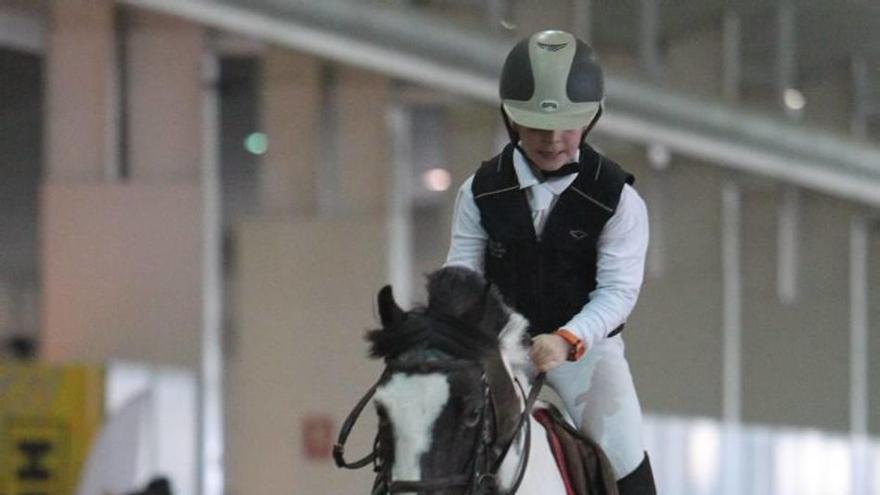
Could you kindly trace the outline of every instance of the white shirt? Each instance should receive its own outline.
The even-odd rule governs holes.
[[[600,341],[625,321],[634,307],[643,281],[644,267],[649,235],[647,210],[644,202],[635,189],[627,184],[623,189],[616,211],[606,223],[597,242],[597,257],[596,288],[590,295],[590,301],[563,326],[577,335],[588,347]],[[460,187],[455,204],[450,247],[445,265],[460,265],[482,272],[484,251],[488,236],[480,222],[480,212],[473,198],[471,176]],[[575,181],[576,174],[541,181],[535,176],[518,149],[514,153],[514,166],[518,181],[528,200],[536,233],[540,236],[548,216],[561,194]]]

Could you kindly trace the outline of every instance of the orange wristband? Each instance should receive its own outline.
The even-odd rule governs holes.
[[[585,345],[581,339],[571,332],[561,328],[554,332],[554,334],[559,336],[572,346],[571,347],[567,359],[569,361],[576,361],[582,357],[586,350]]]

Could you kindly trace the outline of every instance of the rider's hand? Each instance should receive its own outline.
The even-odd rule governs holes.
[[[566,362],[572,347],[567,341],[558,335],[550,333],[538,335],[532,339],[532,344],[529,351],[529,355],[534,365],[539,372],[545,372],[553,369]]]

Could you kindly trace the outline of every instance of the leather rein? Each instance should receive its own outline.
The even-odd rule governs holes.
[[[489,398],[491,391],[484,363],[466,360],[442,360],[438,361],[407,362],[395,361],[390,362],[378,380],[367,391],[354,407],[342,425],[336,442],[333,447],[333,457],[338,468],[357,469],[372,464],[378,475],[372,494],[411,492],[422,493],[458,487],[469,487],[467,493],[474,495],[501,494],[498,484],[498,472],[512,446],[524,431],[523,454],[518,464],[514,482],[506,495],[512,495],[516,493],[524,477],[529,457],[531,437],[530,415],[544,382],[544,372],[538,375],[518,417],[516,425],[507,442],[502,446],[492,446],[498,437],[493,438],[490,417],[494,405]],[[392,373],[401,372],[424,374],[441,371],[451,371],[474,366],[480,367],[484,401],[474,455],[469,474],[462,474],[427,480],[391,480],[390,467],[384,454],[390,446],[383,445],[378,433],[374,442],[373,451],[356,462],[346,462],[344,454],[344,447],[349,435],[362,412],[380,386]],[[525,396],[522,385],[515,379],[521,397]],[[493,419],[497,418],[498,411],[494,411]]]

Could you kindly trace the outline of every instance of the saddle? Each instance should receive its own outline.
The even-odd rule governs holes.
[[[572,426],[554,406],[546,403],[546,407],[535,408],[533,416],[546,430],[550,446],[566,487],[567,495],[619,495],[614,475],[609,460],[599,445]]]

